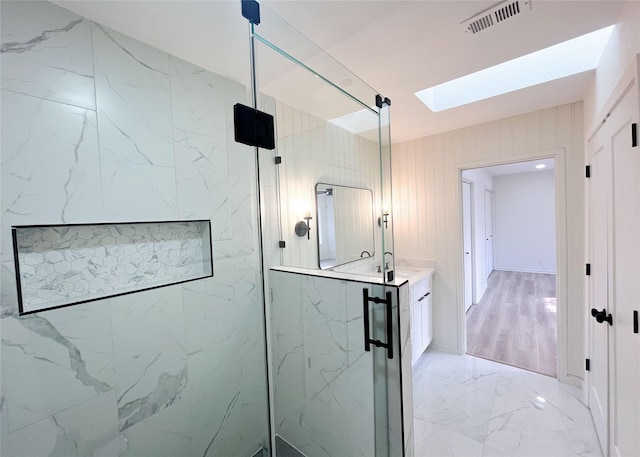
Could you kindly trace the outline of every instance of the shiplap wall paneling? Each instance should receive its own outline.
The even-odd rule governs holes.
[[[436,345],[455,350],[461,351],[464,344],[462,321],[462,252],[460,194],[460,171],[464,169],[552,156],[560,157],[566,163],[556,163],[562,185],[559,209],[558,260],[559,302],[566,302],[566,310],[559,310],[559,323],[563,328],[564,340],[559,342],[560,352],[565,351],[569,356],[568,360],[559,354],[559,375],[574,383],[582,374],[584,312],[582,308],[583,301],[582,275],[584,259],[584,228],[582,223],[584,214],[582,103],[574,103],[507,118],[394,145],[393,151],[393,168],[396,250],[399,257],[435,259],[437,272],[434,278],[434,341]]]

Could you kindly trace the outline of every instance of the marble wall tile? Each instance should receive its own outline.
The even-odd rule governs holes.
[[[226,135],[225,92],[229,85],[237,85],[220,76],[205,70],[181,59],[171,56],[170,61],[171,89],[173,112],[173,124],[177,129],[200,134],[224,140]]]
[[[15,264],[11,261],[7,261],[5,262],[0,262],[0,319],[3,319],[10,316],[13,316],[17,317],[19,312],[15,270]],[[0,332],[2,328],[2,320],[0,320]]]
[[[0,369],[0,455],[6,457],[11,457],[11,452],[9,440],[9,428],[7,419],[6,414],[6,399],[4,375]]]
[[[188,381],[185,329],[181,290],[180,285],[167,287],[113,298],[111,306],[113,317],[114,349],[116,372],[116,389],[118,397],[118,413],[120,432],[163,409],[171,406],[182,394]]]
[[[184,130],[174,129],[178,217],[182,219],[212,219],[212,240],[231,239],[230,192],[230,184],[228,171],[226,139],[196,134]]]
[[[171,112],[171,102],[169,68],[169,58],[167,54],[100,25],[93,24],[93,39],[95,59],[96,83],[96,92],[101,152],[103,156],[109,156],[117,162],[167,167],[174,167],[172,136],[173,132]]]
[[[365,353],[364,345],[364,321],[362,301],[363,289],[365,285],[361,283],[347,282],[345,291],[346,295],[347,323],[347,336],[348,362],[350,365]]]
[[[236,299],[234,285],[236,275],[234,271],[226,266],[224,260],[215,264],[216,269],[214,277],[188,283],[182,285],[183,292],[185,325],[188,330],[186,337],[186,349],[189,354],[194,354],[200,351],[217,347],[222,348],[235,332],[234,323],[236,312],[234,305]]]
[[[312,445],[312,438],[313,432],[310,426],[303,420],[304,416],[304,412],[302,410],[290,415],[285,414],[281,418],[276,418],[277,424],[276,422],[277,429],[275,433],[281,437],[305,455],[306,456],[311,457],[314,455],[309,452]]]
[[[5,1],[2,5],[1,27],[2,31],[1,61],[2,69],[2,89],[89,109],[95,109],[95,102],[91,34],[91,22],[75,14],[46,2],[34,1]]]
[[[305,380],[308,398],[312,397],[323,389],[348,366],[345,283],[339,281],[315,277],[306,276],[303,285],[303,315],[305,355],[308,363],[306,369]]]
[[[332,448],[331,455],[336,456],[346,455],[363,457],[375,455],[374,420],[375,416],[373,400],[374,396],[373,379],[370,374],[373,370],[373,361],[371,356],[361,358],[347,369],[316,397],[309,400],[307,423],[311,426],[315,440],[328,450]],[[335,419],[340,416],[340,420]]]
[[[191,426],[191,412],[183,399],[179,399],[169,408],[165,408],[137,423],[120,434],[124,441],[124,446],[119,455],[123,457],[190,457],[195,456],[192,449]]]
[[[365,352],[363,339],[362,291],[366,284],[348,282],[332,279],[271,271],[269,276],[273,294],[271,312],[272,350],[274,365],[276,432],[310,457],[323,455],[340,456],[344,455],[365,456],[374,455],[374,365],[373,352]],[[300,372],[306,373],[302,378]]]
[[[403,419],[405,455],[412,457],[415,455],[414,440],[414,431],[413,410],[407,406],[413,404],[413,390],[411,334],[411,315],[410,308],[411,304],[409,292],[409,285],[406,283],[399,288],[400,336],[401,354],[402,388]]]
[[[284,326],[276,325],[272,326],[273,353],[274,399],[278,416],[280,417],[284,414],[291,414],[304,406],[306,389],[305,374],[306,359],[305,354],[303,333],[299,330]]]
[[[250,319],[246,316],[256,316],[262,313],[261,289],[256,272],[253,268],[241,270],[222,267],[220,275],[207,281],[201,281],[183,285],[188,334],[190,382],[185,397],[193,412],[194,448],[198,455],[249,455],[249,451],[255,451],[266,437],[266,399],[263,387],[265,382],[264,341],[262,325],[259,319]]]
[[[231,190],[229,198],[231,221],[231,226],[233,253],[233,257],[242,257],[249,256],[257,258],[258,250],[257,216],[255,194],[255,180],[243,176],[235,175],[230,175],[230,184]]]
[[[9,374],[5,379],[5,387],[9,430],[13,432],[44,418],[113,390],[115,383],[111,326],[111,312],[107,302],[80,305],[21,317],[9,316],[2,319],[2,354],[3,372]]]
[[[121,162],[112,157],[103,155],[101,162],[104,199],[104,209],[105,219],[110,221],[165,220],[177,220],[177,209],[175,175],[174,168],[154,166]],[[136,198],[131,198],[133,191]]]
[[[193,381],[186,393],[186,400],[192,413],[191,426],[194,453],[199,456],[238,455],[250,455],[259,447],[258,443],[262,440],[266,427],[266,418],[250,403],[245,406],[245,401],[253,397],[244,390],[241,381],[244,371],[243,362],[237,360],[233,352],[211,349],[189,356],[190,377]],[[260,415],[263,420],[259,427],[246,427],[251,423],[246,421],[247,409],[255,415]],[[226,373],[224,377],[218,376],[222,369]]]
[[[173,138],[169,68],[169,59],[167,54],[104,27],[94,24],[93,30],[96,76],[96,92],[105,211],[105,217],[110,220],[168,220],[177,218]],[[131,198],[131,189],[135,189],[136,198]]]
[[[284,326],[303,332],[302,309],[302,282],[300,276],[274,270],[269,270],[269,278],[271,289],[271,323]]]
[[[94,222],[102,220],[102,192],[100,186],[100,170],[95,112],[71,106],[8,92],[3,90],[1,94],[2,124],[1,152],[2,196],[2,260],[12,260],[10,225],[48,223]]]
[[[117,416],[115,408],[115,393],[113,390],[21,429],[11,434],[10,439],[13,456],[23,456],[78,457],[93,456],[95,450],[105,445],[116,438],[118,434],[117,421]]]

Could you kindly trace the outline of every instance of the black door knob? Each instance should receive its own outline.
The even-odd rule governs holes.
[[[591,310],[591,315],[595,318],[598,323],[608,322],[610,326],[611,325],[613,324],[612,314],[607,314],[606,309],[603,308],[601,311],[599,311],[593,307]]]

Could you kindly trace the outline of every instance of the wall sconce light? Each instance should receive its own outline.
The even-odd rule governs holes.
[[[304,217],[304,221],[298,221],[295,225],[295,232],[297,236],[302,237],[307,235],[307,239],[310,239],[310,230],[311,230],[309,222],[312,218],[310,212],[306,212]]]
[[[386,210],[385,210],[382,217],[378,217],[377,223],[380,228],[382,225],[383,222],[384,224],[384,228],[387,229],[388,229],[388,220],[389,212]]]

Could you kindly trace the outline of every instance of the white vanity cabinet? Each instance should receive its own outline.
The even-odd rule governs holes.
[[[410,282],[410,289],[409,293],[411,304],[411,330],[412,352],[412,366],[416,362],[431,342],[433,337],[432,322],[432,296],[431,292],[432,276],[430,273],[426,273],[415,280]]]

